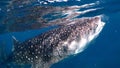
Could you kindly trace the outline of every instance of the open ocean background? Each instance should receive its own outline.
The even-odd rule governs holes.
[[[120,0],[96,0],[100,2],[101,3],[97,6],[93,7],[90,8],[102,8],[104,9],[93,11],[95,12],[91,12],[81,15],[81,17],[90,17],[103,14],[105,16],[103,20],[106,24],[99,36],[95,40],[91,42],[87,48],[82,53],[75,55],[77,56],[71,57],[70,57],[60,62],[53,65],[52,66],[51,68],[120,68]],[[21,32],[17,32],[1,33],[0,35],[0,49],[3,46],[5,46],[5,51],[1,52],[6,54],[8,54],[7,55],[11,53],[12,48],[13,44],[12,40],[12,36],[15,36],[18,40],[23,41],[27,39],[35,36],[41,33],[50,29],[51,27],[49,28],[41,29],[25,31]],[[95,0],[82,0],[78,1],[70,0],[68,2],[64,2],[52,3],[50,5],[58,6],[70,5],[68,6],[75,5],[82,5],[90,3],[93,3],[97,1]],[[0,32],[2,32],[3,29],[4,31],[4,25],[3,27],[1,23],[2,21],[3,16],[4,18],[5,13],[2,9],[8,4],[8,0],[0,0]],[[15,68],[20,68],[17,66],[15,66]],[[30,66],[26,67],[24,68],[30,68],[28,67]],[[0,60],[2,60],[1,58]]]

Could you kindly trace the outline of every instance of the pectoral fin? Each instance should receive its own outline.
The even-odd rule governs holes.
[[[20,44],[20,43],[13,35],[12,37],[13,43],[13,47],[12,51],[14,51]]]

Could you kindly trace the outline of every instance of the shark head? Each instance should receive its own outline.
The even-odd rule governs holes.
[[[101,21],[101,16],[97,16],[89,18],[84,18],[74,21],[78,23],[77,24],[76,31],[75,29],[73,33],[74,35],[78,34],[78,36],[76,38],[77,40],[72,41],[69,46],[68,46],[70,51],[74,54],[76,54],[82,52],[86,47],[88,43],[89,43],[99,35],[103,28],[105,24],[105,23]]]

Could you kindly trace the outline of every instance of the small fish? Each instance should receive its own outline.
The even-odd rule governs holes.
[[[61,26],[57,28],[53,29],[39,35],[34,37],[34,38],[29,39],[23,42],[22,43],[18,41],[13,37],[14,41],[14,46],[13,51],[10,57],[9,58],[9,62],[11,62],[15,64],[23,65],[27,64],[31,64],[31,68],[50,68],[53,64],[58,62],[70,56],[71,55],[77,54],[83,51],[86,47],[88,43],[98,36],[101,31],[103,28],[105,24],[105,23],[101,21],[101,17],[100,16],[97,16],[93,17],[89,17],[78,19],[73,19],[75,20],[63,26]]]

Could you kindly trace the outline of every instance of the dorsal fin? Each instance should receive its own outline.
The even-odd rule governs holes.
[[[11,50],[15,50],[18,46],[20,43],[15,37],[16,36],[12,36],[13,44],[13,49]]]

